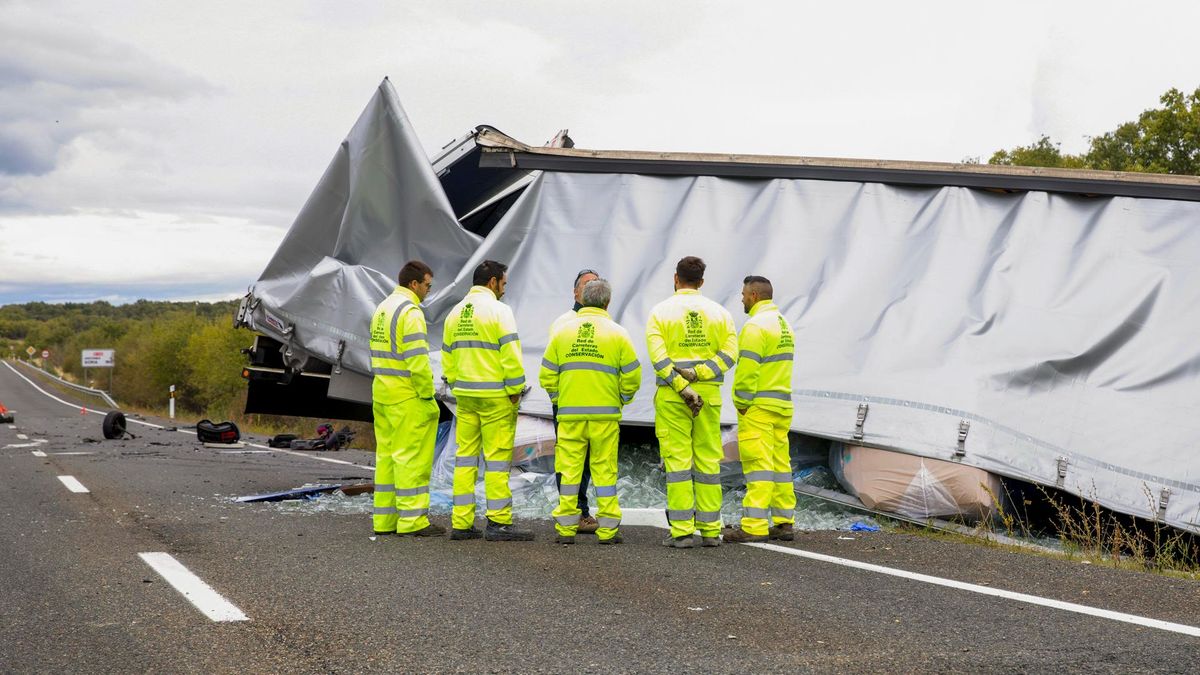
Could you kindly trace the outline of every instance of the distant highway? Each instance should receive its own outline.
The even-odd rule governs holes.
[[[84,411],[58,392],[41,393],[6,362],[0,364],[0,402],[17,412],[15,424],[0,427],[0,659],[5,671],[485,672],[1074,671],[1200,672],[1200,585],[1194,582],[905,535],[812,532],[787,545],[684,550],[662,549],[657,527],[626,525],[623,546],[600,547],[584,536],[575,547],[555,546],[549,521],[536,523],[540,540],[529,543],[371,538],[368,515],[233,503],[232,497],[319,482],[369,481],[373,456],[360,450],[318,454],[268,451],[257,438],[241,452],[204,447],[188,432],[130,424],[137,440],[103,441],[99,411]],[[654,522],[655,512],[630,512],[626,522]]]

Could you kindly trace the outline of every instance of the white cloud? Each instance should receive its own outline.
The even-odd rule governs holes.
[[[204,232],[220,232],[234,246],[248,230],[257,252],[230,258],[224,278],[250,283],[317,181],[337,146],[384,75],[390,76],[426,148],[431,150],[483,122],[524,140],[539,143],[566,126],[582,147],[741,152],[954,161],[1052,135],[1069,151],[1082,150],[1085,136],[1101,133],[1153,106],[1166,88],[1200,86],[1200,43],[1193,38],[1200,5],[1178,2],[1011,2],[996,6],[944,1],[894,3],[723,2],[483,3],[162,2],[78,3],[46,0],[0,3],[0,215],[0,227],[55,240],[38,269],[19,268],[48,282],[159,283],[166,267],[182,276],[219,277],[203,254]],[[128,266],[99,266],[79,238],[99,226],[123,239],[152,232],[157,245]],[[1,241],[0,274],[11,284],[33,283],[12,275],[19,258]]]

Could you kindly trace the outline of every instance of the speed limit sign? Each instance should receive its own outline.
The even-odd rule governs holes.
[[[46,359],[50,357],[50,352],[47,350],[43,350],[41,353],[41,358]]]

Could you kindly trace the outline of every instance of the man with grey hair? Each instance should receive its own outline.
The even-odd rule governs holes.
[[[611,299],[611,287],[607,281],[598,278],[585,284],[580,294],[581,307],[574,317],[556,324],[542,361],[539,381],[557,407],[558,444],[555,460],[556,472],[561,476],[559,504],[553,513],[559,544],[573,544],[582,518],[578,500],[581,493],[580,482],[585,464],[589,465],[596,488],[599,527],[596,531],[600,544],[620,544],[621,538],[618,530],[621,517],[616,491],[619,426],[623,406],[631,401],[640,385],[640,365],[628,332],[609,317],[607,308]]]
[[[591,534],[595,532],[598,526],[598,522],[590,513],[587,497],[587,491],[590,480],[589,457],[585,448],[585,453],[578,502],[582,515],[579,521],[578,533]],[[574,284],[574,305],[572,309],[559,316],[551,325],[549,335],[553,335],[563,322],[575,318],[577,313],[582,307],[582,293],[585,285],[591,281],[599,279],[598,273],[591,269],[585,268],[577,273]],[[552,402],[552,411],[554,423],[557,430],[557,417],[558,405]],[[561,473],[556,472],[556,484],[561,488],[562,477]]]

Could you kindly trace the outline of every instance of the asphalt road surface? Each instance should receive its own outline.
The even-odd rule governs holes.
[[[369,479],[372,456],[359,450],[331,453],[233,452],[205,447],[185,431],[130,425],[136,440],[103,441],[100,415],[52,399],[0,364],[0,402],[17,411],[15,426],[0,425],[0,662],[5,672],[645,672],[914,672],[1198,672],[1200,666],[1200,583],[905,535],[811,532],[784,546],[670,550],[658,545],[665,533],[650,526],[625,526],[623,546],[599,547],[588,536],[572,547],[555,546],[550,521],[534,522],[540,539],[527,543],[371,538],[369,515],[232,502],[232,497],[318,482]],[[192,575],[178,591],[146,558]],[[1079,606],[1123,614],[1097,617]],[[788,552],[831,555],[819,560]],[[899,577],[909,571],[937,579]]]

